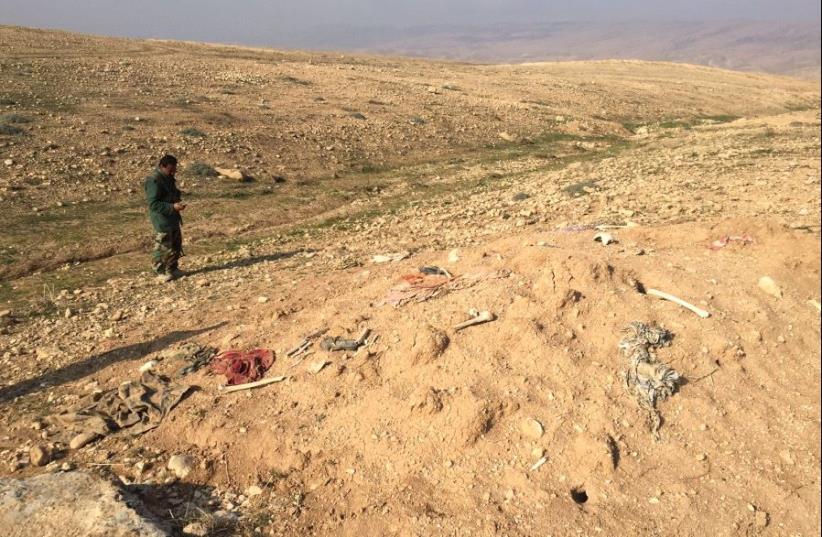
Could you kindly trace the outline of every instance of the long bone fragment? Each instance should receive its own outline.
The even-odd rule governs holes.
[[[273,377],[239,385],[227,386],[219,386],[218,389],[224,393],[228,393],[251,389],[286,380],[289,377],[283,376],[276,377]]]
[[[702,318],[707,318],[711,316],[710,313],[695,306],[675,296],[660,291],[655,289],[651,288],[647,289],[645,294],[675,303],[693,312]]]
[[[494,314],[488,311],[479,312],[470,319],[454,326],[454,329],[457,331],[461,330],[470,326],[487,322],[493,321],[497,318]]]

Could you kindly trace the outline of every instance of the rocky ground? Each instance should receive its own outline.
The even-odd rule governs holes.
[[[111,40],[2,28],[8,111],[38,120],[19,124],[27,132],[3,137],[3,188],[6,310],[0,313],[0,440],[1,474],[20,479],[45,472],[85,471],[116,478],[172,533],[303,535],[612,535],[813,535],[819,533],[820,403],[820,156],[818,90],[798,81],[685,66],[623,62],[491,67],[290,54],[197,45]],[[139,377],[138,368],[151,359],[160,373],[173,374],[181,364],[172,351],[189,342],[225,349],[267,347],[278,355],[267,376],[286,376],[285,381],[255,390],[223,394],[221,379],[202,370],[182,380],[198,387],[157,429],[137,437],[119,433],[76,450],[54,416],[89,394]],[[181,175],[193,201],[185,278],[163,287],[146,277],[139,193],[139,177],[165,149],[210,165],[246,168],[258,181],[239,183]],[[621,386],[626,363],[617,346],[631,321],[660,322],[676,336],[658,355],[687,379],[660,408],[665,422],[656,441],[635,401]],[[455,274],[503,270],[511,275],[400,308],[379,305],[399,276],[435,264]],[[374,336],[357,352],[323,352],[317,345],[301,363],[285,356],[304,336],[320,328],[353,338],[366,326]],[[165,99],[196,90],[220,99],[195,105],[199,112],[171,110]],[[707,319],[638,291],[650,288],[666,291],[712,313]],[[497,320],[455,332],[470,307],[495,313]],[[74,236],[91,222],[111,246],[98,250]],[[618,242],[605,246],[593,241],[596,225],[607,225]],[[186,124],[208,132],[194,141],[175,132]],[[407,252],[400,262],[374,263],[374,255]],[[204,118],[220,111],[233,115],[230,124]],[[364,121],[341,109],[343,100],[365,116]],[[59,71],[53,53],[76,67]],[[135,128],[115,133],[114,117]],[[724,236],[751,238],[711,247]],[[366,110],[369,98],[393,105]]]

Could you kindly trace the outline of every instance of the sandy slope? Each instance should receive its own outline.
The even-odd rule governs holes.
[[[271,230],[236,250],[192,254],[184,260],[192,275],[164,288],[132,274],[55,293],[56,314],[27,318],[15,311],[3,318],[0,437],[2,473],[23,476],[43,471],[23,464],[31,444],[52,444],[64,463],[122,477],[176,530],[195,518],[211,523],[222,508],[241,516],[225,533],[288,535],[816,535],[820,517],[820,316],[820,275],[819,110],[775,112],[738,121],[652,128],[618,146],[563,146],[555,159],[530,153],[422,170],[431,195],[416,198],[400,170],[367,200],[355,199],[334,209],[334,220],[286,234]],[[135,377],[139,365],[186,340],[227,348],[270,347],[279,355],[268,375],[288,375],[288,381],[251,392],[220,394],[220,379],[200,371],[185,380],[199,387],[158,429],[138,438],[118,434],[78,451],[65,450],[66,434],[47,417],[77,404],[79,396]],[[635,320],[660,323],[676,334],[672,345],[658,354],[688,380],[661,408],[664,421],[659,442],[649,433],[643,413],[620,385],[625,363],[617,348],[624,326]],[[458,274],[503,269],[512,273],[432,300],[396,309],[378,304],[400,276],[430,263]],[[366,325],[378,337],[357,353],[327,353],[319,349],[294,367],[284,352],[321,325],[335,335],[356,335]],[[637,282],[677,295],[711,312],[708,319],[636,292]],[[624,224],[629,221],[639,225],[614,231],[620,242],[604,247],[592,241],[592,230],[569,232],[567,225]],[[164,468],[169,455],[184,452],[195,458],[193,473],[179,482]],[[473,308],[491,310],[499,320],[457,333],[451,328]],[[745,233],[755,242],[711,251],[714,239]],[[412,257],[394,264],[372,264],[372,255],[408,249]],[[75,282],[105,268],[103,261],[64,270]],[[783,289],[782,299],[765,294],[756,284],[766,274]],[[538,419],[545,431],[537,438],[522,428],[526,419]],[[783,97],[760,86],[763,106]],[[251,484],[261,487],[261,495],[238,498]],[[171,374],[180,364],[168,359],[157,367]],[[587,494],[584,506],[572,500],[572,488]],[[309,369],[316,361],[330,362],[316,374]],[[625,63],[620,81],[631,75],[632,64]],[[548,462],[532,471],[543,450]],[[563,150],[587,157],[564,160]],[[44,431],[33,431],[31,422],[43,420]]]

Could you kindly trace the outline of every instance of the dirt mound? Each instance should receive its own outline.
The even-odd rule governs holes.
[[[142,203],[128,182],[147,166],[136,153],[182,148],[177,156],[229,168],[253,162],[254,183],[220,183],[218,178],[191,178],[184,277],[162,287],[144,275],[149,256],[116,256],[3,282],[0,329],[0,473],[23,477],[73,466],[129,482],[175,532],[189,525],[237,535],[737,535],[811,535],[819,532],[820,400],[820,158],[818,89],[797,81],[684,66],[610,62],[525,66],[461,66],[300,55],[207,46],[119,41],[63,35],[75,57],[45,58],[61,41],[0,28],[0,41],[9,41],[12,111],[37,117],[24,136],[0,147],[11,162],[0,173],[5,204],[0,263],[12,266],[56,248],[81,248],[90,228],[114,240],[146,231]],[[51,418],[140,376],[141,367],[194,387],[153,430],[132,437],[125,430],[72,450],[66,429]],[[195,365],[184,349],[199,346],[228,350],[271,349],[275,359],[263,378],[281,381],[252,390],[228,392],[208,367],[180,374]],[[655,402],[661,420],[657,438],[639,398],[649,385],[621,345],[634,321],[670,331],[670,344],[655,346],[653,366],[676,372],[670,398]],[[175,114],[156,107],[156,90],[203,88],[175,104],[186,138],[156,136],[156,127]],[[77,155],[107,155],[117,178],[107,181],[75,162]],[[29,171],[34,153],[62,172],[47,185]],[[30,86],[32,79],[85,100],[53,102]],[[300,178],[270,185],[258,170],[283,166]],[[648,293],[654,288],[711,314],[706,317]],[[461,90],[427,91],[445,72]],[[89,133],[105,130],[121,142],[107,149]],[[615,236],[608,245],[593,240],[600,229]],[[339,351],[320,344],[325,336],[344,343]],[[260,102],[272,94],[282,97],[276,110]],[[144,73],[170,73],[159,86]],[[445,268],[426,281],[420,268]],[[213,116],[228,106],[233,117]]]
[[[814,237],[747,220],[713,227],[695,225],[619,230],[620,245],[603,247],[591,241],[591,232],[520,236],[466,251],[455,270],[508,268],[513,275],[418,304],[371,309],[364,317],[380,339],[351,355],[327,354],[331,365],[314,376],[277,363],[270,375],[292,374],[289,383],[248,396],[214,397],[214,380],[200,378],[206,389],[183,403],[187,414],[203,408],[209,416],[195,425],[178,419],[150,438],[152,443],[172,450],[183,437],[205,456],[222,452],[231,463],[230,479],[219,466],[197,478],[226,486],[285,482],[307,492],[296,527],[307,528],[318,522],[328,533],[382,533],[410,518],[427,534],[441,524],[470,525],[477,513],[497,512],[490,518],[513,534],[566,533],[550,521],[560,516],[577,526],[633,533],[669,533],[672,513],[684,525],[692,508],[705,512],[712,531],[756,524],[748,503],[789,527],[806,532],[813,528],[807,513],[820,510],[812,490],[785,499],[781,480],[815,458],[800,447],[817,439],[818,428],[801,425],[808,418],[782,409],[799,408],[814,391],[818,369],[819,316],[807,300],[818,291],[819,243]],[[676,335],[672,346],[659,350],[659,359],[674,366],[686,380],[677,394],[659,407],[664,418],[661,441],[655,441],[641,409],[621,385],[626,363],[616,347],[628,323],[637,320],[662,324]],[[402,265],[371,271],[368,284],[335,295],[290,317],[278,341],[296,340],[301,329],[346,316],[346,304],[375,302],[391,283],[391,275],[408,269]],[[713,317],[704,320],[678,306],[639,293],[637,282],[672,292],[710,311]],[[725,229],[745,228],[758,243],[726,251],[710,251],[710,239]],[[471,306],[496,312],[497,321],[455,332],[450,328]],[[760,291],[755,274],[773,274],[786,291],[781,301]],[[523,432],[523,420],[536,420],[542,432]],[[416,259],[412,263],[436,263],[445,252]],[[750,431],[768,432],[769,442],[757,441]],[[523,516],[531,521],[526,528],[510,525]],[[321,277],[314,285],[322,288],[334,282]],[[326,517],[330,509],[341,515],[333,522]],[[801,360],[802,367],[787,367],[788,360]],[[548,461],[531,470],[544,454]],[[535,246],[542,238],[553,247]]]

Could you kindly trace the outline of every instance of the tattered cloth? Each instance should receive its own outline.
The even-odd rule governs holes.
[[[399,307],[410,302],[421,302],[444,295],[452,291],[471,287],[481,281],[485,280],[507,278],[511,271],[501,270],[499,271],[488,271],[471,273],[453,277],[420,272],[413,274],[403,275],[399,284],[392,288],[379,305],[389,304],[395,307]]]
[[[186,343],[175,353],[171,355],[187,363],[177,371],[177,377],[181,377],[197,371],[210,363],[212,359],[218,352],[216,348],[208,346],[201,346],[195,343]]]
[[[243,384],[255,381],[263,377],[265,373],[273,364],[275,357],[273,351],[265,349],[256,349],[247,351],[230,350],[223,353],[214,358],[212,364],[212,372],[226,376],[228,380],[227,385]]]
[[[666,399],[675,393],[681,376],[666,364],[658,362],[652,350],[670,345],[673,337],[669,331],[640,322],[632,322],[626,329],[630,334],[620,341],[619,347],[623,355],[629,362],[624,375],[626,388],[636,399],[639,405],[648,411],[652,433],[657,436],[661,423],[661,416],[656,408],[657,402]]]
[[[171,383],[166,379],[148,371],[143,373],[140,380],[125,382],[115,389],[91,394],[81,404],[78,410],[71,412],[64,412],[55,416],[56,420],[68,428],[77,432],[92,432],[104,436],[121,429],[129,429],[130,434],[139,435],[157,427],[189,390],[190,386]]]

